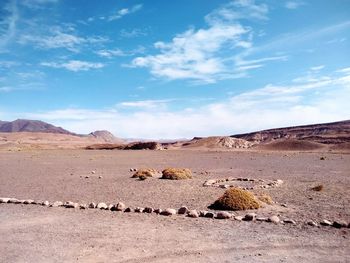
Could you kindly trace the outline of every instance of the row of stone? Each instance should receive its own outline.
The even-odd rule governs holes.
[[[143,213],[154,213],[166,216],[170,216],[178,214],[181,215],[185,215],[191,218],[197,218],[201,217],[219,219],[233,219],[239,221],[253,221],[268,222],[276,224],[286,224],[297,225],[296,221],[289,219],[282,220],[276,215],[268,217],[260,217],[253,213],[248,213],[243,216],[236,216],[230,212],[224,211],[215,212],[209,211],[203,211],[191,210],[184,206],[183,206],[177,210],[176,209],[168,208],[164,210],[160,209],[155,209],[151,207],[144,207],[146,208],[138,207],[135,208],[127,207],[124,203],[120,202],[108,205],[102,202],[99,203],[81,204],[69,201],[65,202],[57,201],[51,203],[48,201],[35,201],[30,199],[22,200],[14,198],[0,198],[0,203],[25,204],[29,204],[40,205],[50,207],[61,207],[77,209],[97,209],[123,212],[128,213],[128,212]],[[350,228],[350,224],[343,221],[335,221],[323,220],[318,223],[315,221],[307,221],[306,224],[313,227],[324,226],[332,226],[336,228]]]
[[[283,184],[283,180],[278,179],[276,180],[267,180],[259,179],[243,178],[239,177],[237,178],[216,179],[211,179],[204,182],[203,185],[205,187],[213,187],[226,188],[235,187],[240,188],[244,190],[263,189],[269,188],[278,187]],[[236,185],[230,185],[226,183],[230,182],[234,182],[237,181],[247,182],[254,183],[261,183],[259,184],[254,186],[248,187],[244,187]]]

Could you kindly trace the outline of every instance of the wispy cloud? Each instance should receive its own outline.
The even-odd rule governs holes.
[[[155,43],[154,46],[159,52],[159,54],[135,58],[132,62],[132,66],[137,67],[144,67],[149,69],[152,75],[160,78],[164,78],[172,80],[177,79],[188,79],[208,83],[212,83],[221,79],[241,77],[245,75],[241,72],[258,67],[241,67],[236,68],[232,60],[227,59],[227,50],[231,57],[234,50],[238,53],[243,49],[249,49],[252,45],[252,34],[250,27],[246,27],[239,23],[237,19],[252,19],[267,20],[268,7],[264,4],[258,5],[252,0],[242,0],[240,1],[234,1],[215,10],[205,17],[208,27],[196,30],[192,28],[182,33],[177,35],[168,43],[160,41]]]
[[[86,37],[79,36],[70,31],[73,30],[64,30],[60,27],[55,27],[49,28],[49,34],[44,33],[40,34],[25,34],[19,37],[18,43],[23,45],[28,44],[34,44],[36,48],[48,49],[52,49],[63,48],[69,50],[73,52],[79,52],[82,45],[86,45],[100,43],[104,43],[110,40],[105,37],[98,36]]]
[[[21,0],[20,3],[22,5],[28,8],[33,9],[42,9],[46,8],[48,4],[54,4],[59,2],[59,0]]]
[[[132,56],[136,54],[139,54],[144,52],[145,48],[141,46],[138,47],[138,48],[128,51],[124,51],[118,48],[112,49],[104,49],[96,51],[95,53],[102,57],[108,58],[119,57],[128,56]]]
[[[4,52],[6,51],[6,47],[10,40],[12,40],[16,33],[16,26],[19,19],[19,13],[17,7],[17,2],[14,0],[15,1],[10,1],[6,3],[6,1],[2,1],[4,2],[3,8],[0,11],[2,14],[3,18],[1,19],[0,28],[0,53]]]
[[[305,4],[304,2],[298,1],[288,1],[285,3],[285,7],[288,9],[296,9]]]
[[[129,108],[133,108],[150,109],[155,109],[155,107],[158,111],[160,108],[164,108],[170,102],[175,100],[172,99],[166,99],[162,100],[146,100],[134,101],[130,101],[122,102],[117,105],[118,106]]]
[[[99,69],[104,67],[106,65],[102,63],[91,62],[76,60],[71,60],[67,62],[56,63],[58,62],[42,62],[41,65],[43,66],[55,68],[62,68],[71,71],[75,72],[82,71],[87,71],[93,69]]]
[[[128,8],[124,8],[117,11],[116,14],[114,14],[108,17],[108,20],[111,21],[117,20],[120,19],[125,16],[136,12],[142,9],[143,5],[142,4],[138,4]]]
[[[146,36],[148,34],[147,31],[148,30],[143,29],[135,28],[131,30],[122,29],[120,32],[120,36],[123,38],[134,38],[142,36]]]

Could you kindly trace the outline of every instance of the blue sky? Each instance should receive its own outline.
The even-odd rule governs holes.
[[[196,0],[160,1],[106,0],[102,1],[92,0],[1,0],[0,5],[0,120],[12,120],[18,118],[40,119],[79,133],[86,133],[99,129],[106,129],[121,137],[146,138],[189,138],[195,136],[224,135],[276,127],[342,120],[350,118],[350,0],[321,1],[315,0],[276,0],[264,1],[242,0],[234,1]]]

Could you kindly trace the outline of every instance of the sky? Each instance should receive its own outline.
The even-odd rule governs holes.
[[[127,138],[162,139],[187,138],[198,136],[229,135],[270,128],[336,121],[350,119],[350,0],[268,0],[264,1],[244,0],[231,1],[211,0],[144,1],[138,0],[0,0],[0,120],[8,121],[20,118],[42,120],[75,132],[84,134],[103,129],[110,130],[115,136]]]

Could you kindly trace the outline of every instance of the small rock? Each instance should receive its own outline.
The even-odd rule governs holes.
[[[97,208],[100,209],[108,209],[108,207],[106,203],[101,202],[97,204]]]
[[[203,186],[207,186],[205,187],[211,186],[216,183],[216,180],[208,180],[204,182]]]
[[[167,216],[175,215],[176,214],[176,210],[174,209],[168,208],[166,209],[159,214]]]
[[[50,205],[49,201],[44,201],[43,203],[42,201],[42,206],[49,206]]]
[[[25,200],[24,199],[23,204],[33,204],[34,202],[34,200],[28,199],[29,200]]]
[[[0,198],[0,203],[8,203],[8,202],[10,198]]]
[[[189,210],[186,206],[183,206],[178,209],[178,214],[186,214],[190,211]]]
[[[96,174],[96,171],[92,170],[94,171],[91,171],[92,174]]]
[[[14,198],[9,198],[7,203],[14,203],[18,202],[18,199]]]
[[[118,202],[116,206],[116,211],[123,211],[125,208],[126,207],[124,203],[120,202]]]
[[[256,220],[257,221],[267,222],[268,220],[268,218],[264,217],[257,217]]]
[[[145,208],[144,208],[143,212],[146,213],[151,213],[155,210],[151,207],[147,207]]]
[[[219,185],[220,188],[226,189],[230,187],[230,185],[226,184],[222,184],[224,185]]]
[[[96,208],[96,204],[93,202],[91,202],[88,207],[94,209],[92,208]]]
[[[235,216],[234,219],[238,221],[242,221],[243,220],[243,216]]]
[[[101,175],[97,178],[102,179],[103,177]]]
[[[64,203],[64,207],[67,208],[77,208],[79,205],[76,203],[69,201],[68,201]]]
[[[214,218],[215,216],[216,215],[212,212],[209,212],[205,213],[204,217],[209,218]]]
[[[113,210],[115,207],[115,205],[114,204],[110,204],[110,206],[109,204],[107,210],[115,211]]]
[[[132,172],[134,171],[133,168],[130,168],[129,171]]]
[[[142,213],[143,212],[143,208],[139,207],[136,207],[134,210],[134,212],[138,213]]]
[[[84,209],[83,210],[88,208],[89,207],[85,204],[80,204],[79,207],[80,209]]]
[[[245,221],[254,221],[256,217],[256,214],[254,213],[249,213],[245,215],[243,219]]]
[[[333,223],[328,220],[324,220],[326,219],[323,220],[319,223],[324,226],[331,226],[332,224]]]
[[[286,219],[282,221],[287,224],[291,224],[295,225],[296,223],[294,220],[290,219]]]
[[[311,220],[309,220],[308,222],[307,220],[307,225],[315,227],[319,226],[318,225],[315,221]]]
[[[333,227],[338,228],[346,228],[348,224],[344,221],[334,221],[332,225]]]
[[[188,217],[194,218],[198,218],[199,216],[198,212],[195,210],[190,210],[188,213]]]
[[[89,178],[89,176],[85,176],[85,178]]]
[[[159,209],[155,209],[154,212],[154,213],[159,214],[162,212],[162,209],[158,208]]]
[[[280,222],[280,218],[278,216],[274,215],[268,218],[268,222],[275,223],[273,224],[278,224]]]
[[[52,207],[58,207],[63,206],[63,202],[59,201],[55,201],[51,206]]]
[[[228,219],[232,217],[232,214],[228,212],[224,211],[221,211],[217,213],[216,216],[217,219]]]
[[[287,204],[281,204],[281,206],[286,208],[287,206]]]
[[[128,207],[123,211],[127,213],[132,211],[132,208]]]
[[[279,185],[283,184],[283,180],[278,179],[276,182],[277,185]]]
[[[205,217],[206,213],[208,213],[208,211],[200,210],[199,213],[199,217]]]

